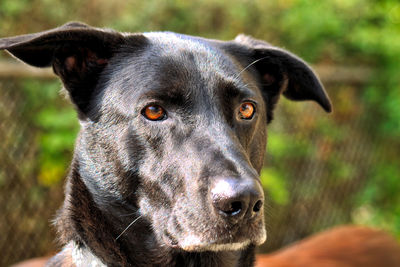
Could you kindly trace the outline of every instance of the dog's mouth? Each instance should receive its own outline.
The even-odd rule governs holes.
[[[175,237],[169,232],[166,229],[162,237],[166,245],[170,247],[190,252],[217,251],[231,251],[244,249],[251,244],[258,246],[264,243],[267,237],[267,236],[263,221],[261,221],[254,225],[247,227],[245,226],[234,234],[229,232],[216,234],[211,237],[207,233],[201,234],[191,232],[185,233]]]
[[[260,235],[253,240],[248,238],[236,242],[232,241],[217,241],[213,240],[205,242],[201,240],[198,236],[194,235],[190,235],[185,238],[181,244],[180,242],[180,248],[186,251],[194,252],[193,251],[199,252],[204,251],[231,251],[240,250],[245,248],[251,244],[260,245],[265,242],[266,238],[266,233],[265,228]]]

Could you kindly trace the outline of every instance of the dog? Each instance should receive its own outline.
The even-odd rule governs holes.
[[[57,28],[38,33],[0,39],[0,49],[5,50],[24,62],[35,67],[51,67],[61,80],[77,112],[81,128],[77,140],[66,184],[64,204],[57,214],[55,222],[64,248],[48,262],[49,266],[254,266],[255,248],[266,240],[264,221],[264,195],[259,176],[263,163],[267,137],[267,126],[273,118],[273,111],[281,94],[292,100],[314,100],[327,112],[331,111],[331,102],[317,76],[305,62],[289,52],[248,36],[240,35],[231,41],[214,40],[168,32],[156,32],[133,34],[92,27],[78,22],[71,22]]]

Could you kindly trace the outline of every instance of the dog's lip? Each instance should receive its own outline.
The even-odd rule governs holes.
[[[163,241],[169,246],[175,248],[179,248],[180,246],[179,247],[179,242],[166,230],[165,230],[163,235],[162,236]]]
[[[166,231],[164,232],[163,239],[166,244],[170,247],[183,250],[184,251],[194,252],[209,251],[218,251],[239,250],[244,248],[251,244],[260,245],[264,243],[267,237],[265,227],[263,227],[257,235],[250,236],[237,239],[232,239],[231,236],[223,239],[215,240],[209,240],[205,241],[197,235],[193,234],[189,234],[180,240],[175,238],[170,234]]]
[[[160,238],[165,246],[179,250],[196,252],[207,251],[223,251],[243,249],[250,244],[260,245],[266,241],[266,232],[264,220],[264,216],[251,217],[243,220],[239,223],[233,223],[219,217],[214,218],[213,222],[199,222],[196,224],[187,224],[189,218],[175,215],[175,220],[171,220],[174,216],[170,215],[170,219],[163,229],[158,233]]]
[[[238,242],[229,242],[231,241],[223,242],[219,242],[213,241],[205,243],[199,242],[201,243],[184,243],[179,246],[185,251],[197,251],[195,252],[204,251],[218,251],[235,250],[239,250],[247,246],[251,243],[252,243],[250,239],[245,239],[245,240]]]
[[[231,250],[239,249],[250,244],[250,239],[246,239],[242,241],[238,241],[234,242],[233,240],[210,240],[206,242],[202,241],[197,235],[191,234],[188,235],[180,241],[173,237],[168,231],[164,231],[162,238],[166,245],[172,248],[180,249],[186,251],[195,251],[218,250],[223,250],[222,247],[231,247]],[[227,250],[229,249],[224,249]]]

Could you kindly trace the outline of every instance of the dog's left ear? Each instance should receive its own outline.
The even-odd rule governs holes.
[[[272,121],[274,108],[279,98],[280,94],[282,94],[289,99],[298,101],[307,100],[311,100],[315,101],[327,112],[332,112],[332,106],[328,96],[316,74],[312,70],[303,60],[285,50],[273,46],[263,41],[257,40],[245,35],[240,35],[235,38],[234,43],[239,44],[242,48],[245,47],[247,49],[235,49],[236,53],[241,50],[239,58],[246,59],[246,63],[249,69],[255,68],[260,77],[264,95],[267,105],[267,116],[268,122]]]
[[[74,103],[81,118],[89,117],[92,100],[100,74],[108,63],[110,59],[122,45],[129,42],[130,45],[140,47],[146,42],[144,36],[138,35],[125,36],[115,31],[96,28],[79,22],[71,22],[48,31],[0,39],[0,50],[6,50],[17,58],[30,65],[37,67],[48,67],[52,66],[55,74],[59,76],[70,96],[72,102]]]

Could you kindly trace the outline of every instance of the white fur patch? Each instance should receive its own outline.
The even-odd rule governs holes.
[[[82,267],[107,267],[101,260],[92,254],[89,250],[84,248],[80,248],[73,242],[72,242],[66,247],[72,247],[72,253],[71,251],[72,260],[75,265],[75,266]]]
[[[212,195],[226,196],[230,196],[234,195],[234,189],[230,183],[225,180],[221,179],[215,185],[211,191]]]

